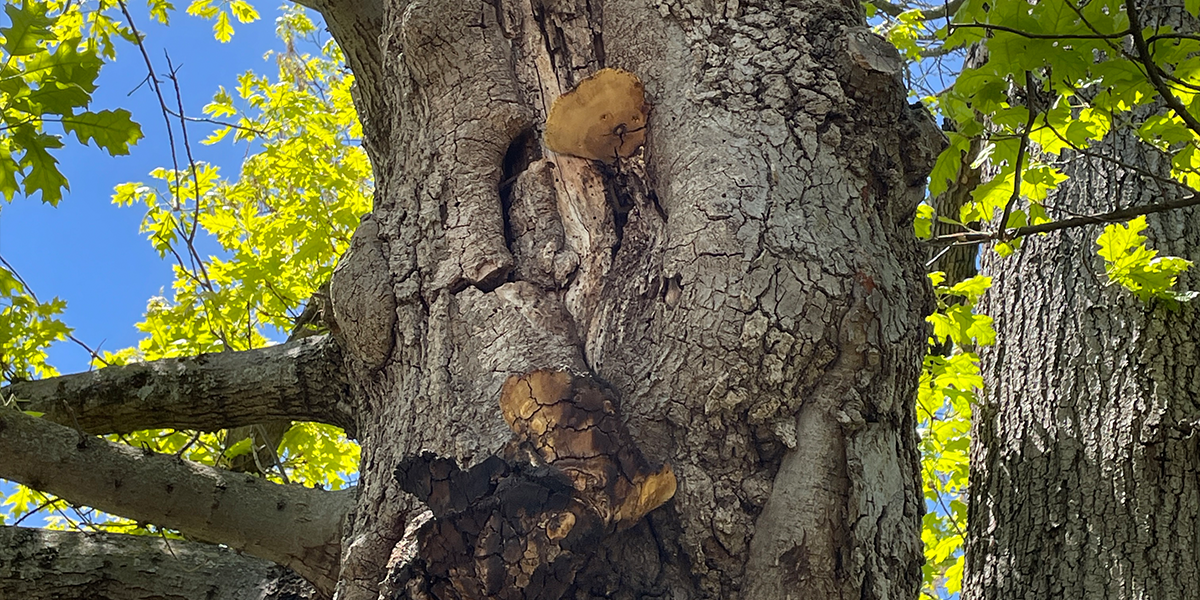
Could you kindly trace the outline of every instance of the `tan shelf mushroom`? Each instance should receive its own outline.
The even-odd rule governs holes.
[[[579,82],[574,89],[555,100],[546,124],[545,141],[548,148],[554,152],[613,163],[620,157],[631,157],[645,141],[648,106],[645,101],[644,86],[634,74],[620,69],[605,68]]]

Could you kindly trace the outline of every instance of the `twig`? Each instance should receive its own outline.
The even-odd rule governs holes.
[[[1029,32],[1005,26],[986,23],[974,22],[970,23],[954,23],[953,28],[980,28],[991,31],[997,31],[1009,33],[1029,39],[1066,40],[1072,40],[1121,39],[1131,32],[1129,31],[1107,34],[1102,33],[1082,34],[1046,34]]]
[[[168,107],[162,93],[159,81],[155,72],[150,58],[143,42],[143,36],[138,30],[124,0],[117,0],[122,12],[127,20],[131,31],[137,41],[136,44],[144,60],[148,73],[146,81],[154,92],[159,102],[166,127],[173,166],[173,174],[175,187],[174,194],[177,198],[181,184],[179,176],[179,168],[173,130],[170,120]]]
[[[1026,71],[1026,107],[1028,112],[1027,123],[1020,137],[1015,166],[1013,192],[1005,206],[999,222],[999,230],[1002,234],[1001,241],[1006,242],[1013,238],[1006,236],[1008,218],[1020,197],[1020,189],[1023,176],[1023,163],[1029,142],[1029,137],[1038,114],[1034,97],[1037,92],[1034,88],[1035,81],[1030,71]]]
[[[1124,221],[1140,216],[1200,205],[1200,194],[1192,194],[1184,198],[1168,202],[1131,207],[1105,213],[1083,216],[1018,228],[1010,231],[1008,237],[1004,237],[1005,231],[985,232],[965,232],[938,236],[926,241],[926,243],[951,243],[957,245],[977,244],[994,240],[1009,240],[1029,235],[1088,225]]]
[[[181,459],[185,453],[201,436],[201,432],[197,431],[193,433],[193,434],[190,440],[177,451],[173,456],[177,459]]]
[[[1179,99],[1171,91],[1164,80],[1160,68],[1153,60],[1146,40],[1142,31],[1136,0],[1125,0],[1126,11],[1130,20],[1130,26],[1129,31],[1133,39],[1133,44],[1137,54],[1137,60],[1145,67],[1147,76],[1152,84],[1162,97],[1165,104],[1174,111],[1179,118],[1195,133],[1200,135],[1200,120],[1191,114]]]
[[[41,503],[34,509],[26,513],[16,520],[12,525],[14,527],[19,526],[29,517],[45,509],[51,505],[61,500],[58,498],[49,498],[40,492],[38,493],[47,498],[46,500]]]

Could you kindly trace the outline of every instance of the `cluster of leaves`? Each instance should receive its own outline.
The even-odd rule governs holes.
[[[369,162],[357,141],[361,134],[350,96],[351,77],[342,73],[340,51],[331,41],[322,45],[318,57],[295,52],[296,36],[315,36],[315,27],[300,9],[291,9],[278,22],[287,50],[275,55],[279,71],[277,81],[249,72],[240,76],[236,93],[249,112],[237,107],[231,93],[222,87],[204,111],[214,118],[238,118],[215,131],[204,143],[214,145],[232,133],[234,142],[250,143],[256,151],[246,159],[236,180],[222,179],[218,167],[196,162],[178,171],[161,167],[151,174],[157,184],[129,183],[118,186],[113,201],[120,205],[141,204],[147,211],[141,228],[159,253],[176,261],[173,299],[157,298],[151,301],[145,320],[137,326],[149,335],[138,348],[146,360],[231,349],[238,350],[264,346],[272,332],[290,331],[304,301],[330,276],[336,258],[348,247],[350,235],[370,206],[373,187]],[[215,241],[221,256],[203,256],[198,245]]]
[[[361,133],[350,95],[351,77],[343,72],[341,50],[330,41],[317,40],[317,29],[301,8],[290,8],[278,20],[277,32],[286,49],[273,55],[278,69],[276,79],[248,72],[240,76],[236,96],[222,87],[204,111],[213,118],[230,119],[203,142],[213,145],[232,135],[232,142],[248,144],[254,151],[244,162],[237,179],[222,179],[218,167],[193,161],[183,170],[161,168],[152,173],[158,184],[129,183],[118,186],[113,201],[120,205],[141,204],[147,212],[141,227],[161,256],[175,260],[173,296],[152,299],[140,328],[147,334],[135,355],[147,360],[225,350],[242,350],[264,346],[291,329],[304,303],[330,275],[337,258],[348,248],[350,237],[361,216],[370,210],[373,183],[369,162],[357,142]],[[358,447],[333,426],[299,422],[283,436],[271,477],[283,481],[340,487],[357,471]],[[185,456],[211,465],[250,451],[249,438],[231,446],[215,435],[200,434]],[[297,42],[317,46],[317,56],[297,51]],[[202,256],[201,243],[215,243],[218,255]]]
[[[57,371],[47,363],[46,348],[53,342],[65,339],[71,331],[58,317],[66,307],[66,303],[57,298],[45,303],[39,301],[14,272],[0,266],[0,379],[7,382],[48,377],[58,375]]]
[[[1106,226],[1098,239],[1099,253],[1106,263],[1106,273],[1111,283],[1117,283],[1132,291],[1144,302],[1155,298],[1171,301],[1190,301],[1199,294],[1194,291],[1177,291],[1175,287],[1178,276],[1190,266],[1192,262],[1176,257],[1158,257],[1157,252],[1146,247],[1147,238],[1140,234],[1147,227],[1146,218],[1142,216],[1135,219],[1127,225],[1115,224]]]
[[[230,350],[245,350],[274,343],[291,329],[304,303],[330,275],[337,258],[348,248],[350,237],[361,216],[370,210],[373,184],[369,162],[357,142],[362,135],[350,95],[352,77],[343,70],[341,50],[331,41],[321,39],[317,28],[301,8],[285,8],[276,25],[285,50],[272,54],[278,72],[274,78],[249,72],[240,76],[234,93],[221,88],[204,111],[219,125],[204,142],[245,144],[248,154],[236,179],[223,178],[218,167],[193,160],[188,148],[186,164],[153,170],[151,184],[137,182],[118,185],[112,201],[121,206],[137,205],[147,211],[141,227],[161,256],[175,262],[171,296],[150,299],[144,321],[136,325],[147,335],[136,348],[104,353],[93,361],[98,366]],[[284,435],[265,474],[274,481],[341,488],[356,479],[359,448],[336,427],[312,423],[295,423]],[[119,441],[207,464],[221,465],[250,452],[251,437],[236,441],[221,433],[151,430],[113,437]],[[78,508],[21,486],[3,502],[7,513],[18,520],[33,511],[50,511],[49,525],[159,534],[154,527]],[[217,39],[223,38],[219,9],[198,0],[188,10],[218,20]],[[257,18],[251,7],[235,3],[227,6],[240,21]],[[152,15],[166,23],[170,3],[150,1]],[[43,360],[47,340],[39,338],[29,343]],[[35,376],[53,375],[44,364]],[[316,48],[315,55],[297,48]],[[195,122],[177,119],[182,127]]]
[[[973,139],[984,140],[979,153],[971,158],[976,166],[985,163],[996,172],[976,189],[957,215],[938,215],[969,230],[992,229],[999,253],[1008,254],[1018,246],[1013,229],[1052,222],[1045,199],[1068,176],[1060,169],[1071,157],[1084,155],[1139,174],[1149,182],[1181,195],[1194,195],[1200,184],[1200,81],[1200,39],[1162,23],[1179,18],[1176,7],[1151,3],[1140,12],[1130,12],[1136,3],[1128,0],[1106,0],[1081,3],[1071,0],[985,2],[981,0],[964,0],[944,26],[935,32],[943,50],[985,45],[987,61],[962,70],[950,88],[934,99],[938,111],[954,125],[948,135],[951,147],[942,154],[930,178],[930,194],[938,195],[958,176],[962,157],[968,153]],[[1116,128],[1133,133],[1145,143],[1144,151],[1160,153],[1171,172],[1157,173],[1110,155],[1100,143]],[[1190,1],[1188,8],[1194,14],[1200,4]],[[1122,199],[1113,197],[1114,208]]]
[[[89,111],[99,71],[105,59],[114,58],[113,37],[131,38],[131,32],[110,17],[103,9],[88,9],[86,4],[60,0],[22,0],[20,4],[7,2],[4,9],[11,26],[1,28],[0,59],[0,195],[10,202],[19,191],[27,196],[40,193],[42,201],[53,205],[60,201],[68,183],[51,151],[64,147],[60,136],[47,131],[47,124],[56,124],[65,134],[73,134],[81,144],[93,143],[113,156],[128,154],[129,146],[142,137],[140,128],[125,109]]]
[[[222,178],[218,167],[194,161],[179,170],[160,168],[151,173],[157,184],[129,183],[118,186],[113,201],[120,205],[142,205],[146,211],[142,229],[161,256],[175,260],[173,295],[150,300],[145,320],[136,326],[147,334],[136,352],[108,356],[106,360],[121,360],[132,355],[144,360],[262,347],[291,329],[304,303],[330,275],[337,258],[348,248],[350,237],[361,216],[370,209],[373,184],[369,162],[357,142],[361,133],[350,95],[351,77],[343,72],[341,50],[331,41],[320,42],[314,23],[298,8],[290,8],[279,18],[277,31],[286,49],[273,55],[278,69],[275,79],[249,72],[240,76],[236,96],[222,87],[204,111],[215,119],[230,119],[203,142],[214,145],[229,137],[254,149],[235,180]],[[273,478],[312,485],[342,485],[356,470],[357,448],[337,428],[302,422],[284,434]],[[193,460],[211,463],[250,451],[248,440],[226,448],[217,435],[200,434],[186,455]],[[315,44],[320,53],[314,56],[297,51],[297,42]],[[204,256],[199,247],[215,243],[217,255]]]
[[[234,34],[231,17],[242,23],[249,23],[259,20],[259,15],[250,3],[240,0],[232,0],[214,5],[213,0],[193,0],[189,5],[186,11],[189,15],[210,19],[214,21],[213,29],[214,37],[222,43],[230,41]]]
[[[929,274],[937,299],[937,310],[927,318],[934,330],[930,340],[931,352],[925,357],[918,392],[917,405],[925,496],[929,510],[923,518],[922,538],[925,545],[924,593],[937,598],[942,591],[952,594],[959,592],[964,564],[963,546],[966,523],[971,409],[983,387],[978,356],[970,349],[995,342],[992,318],[975,312],[975,305],[991,285],[991,277],[978,276],[950,285],[945,284],[945,273],[934,272]],[[951,346],[953,350],[945,355],[934,350]]]

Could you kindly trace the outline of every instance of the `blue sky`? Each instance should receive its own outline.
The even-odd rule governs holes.
[[[10,205],[0,201],[0,254],[16,269],[43,302],[56,296],[69,303],[63,319],[74,331],[74,335],[93,348],[113,351],[136,344],[143,336],[133,325],[142,319],[148,298],[171,290],[171,262],[161,260],[138,228],[144,212],[138,207],[118,207],[110,203],[114,185],[130,181],[149,181],[148,172],[158,167],[172,165],[165,126],[155,94],[143,81],[148,71],[135,45],[121,44],[116,60],[103,66],[91,110],[123,108],[131,111],[146,137],[124,157],[111,157],[98,148],[81,146],[71,137],[56,155],[71,187],[57,208],[42,203],[39,197],[15,199]],[[275,35],[276,5],[254,3],[262,18],[254,24],[235,24],[235,36],[225,45],[213,39],[212,22],[183,14],[184,1],[167,28],[151,21],[142,3],[130,2],[130,8],[158,74],[167,72],[166,52],[176,68],[187,115],[198,116],[220,86],[236,87],[236,76],[247,70],[275,75],[274,61],[263,60],[266,51],[283,47]],[[213,147],[198,144],[212,129],[204,124],[191,124],[188,129],[195,158],[218,165],[226,176],[235,176],[246,153],[245,144],[235,146],[227,140]],[[50,362],[64,374],[88,369],[88,353],[71,342],[59,342],[50,349]]]

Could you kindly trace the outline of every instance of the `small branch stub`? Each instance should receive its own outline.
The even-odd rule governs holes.
[[[573,89],[555,100],[547,120],[545,135],[546,146],[554,152],[613,163],[620,157],[631,157],[645,142],[647,117],[649,108],[645,101],[644,86],[634,74],[620,69],[605,68],[583,80]]]
[[[515,436],[504,451],[463,472],[454,460],[426,454],[406,460],[395,471],[402,488],[424,501],[435,517],[402,539],[397,548],[415,548],[404,566],[388,575],[387,588],[408,590],[410,596],[448,600],[558,600],[573,587],[575,575],[598,548],[604,536],[633,525],[675,495],[676,478],[668,465],[652,470],[618,415],[615,396],[592,380],[559,371],[542,370],[508,378],[501,391],[500,407]]]

